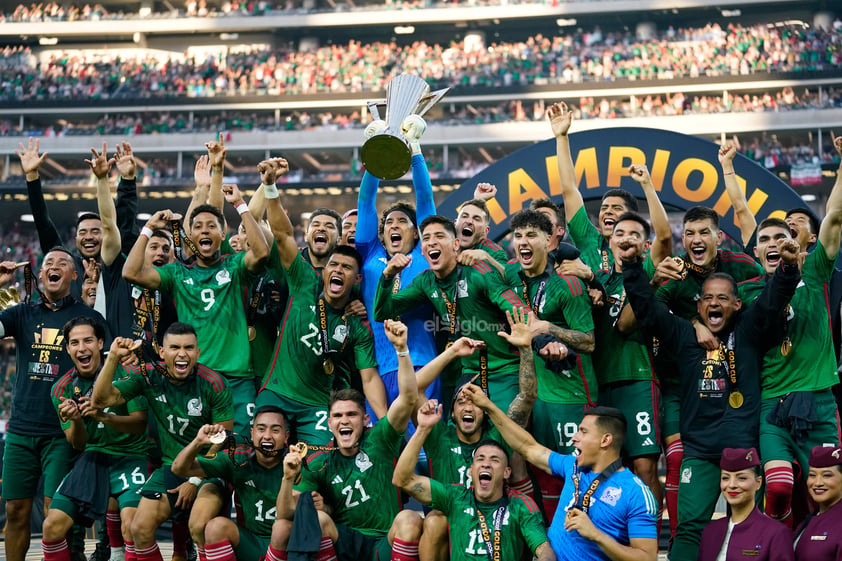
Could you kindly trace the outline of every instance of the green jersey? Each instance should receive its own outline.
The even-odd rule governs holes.
[[[232,255],[223,255],[219,262],[209,267],[201,267],[195,264],[188,265],[178,262],[155,268],[161,277],[160,290],[172,295],[175,302],[179,320],[195,326],[204,364],[227,377],[254,377],[250,362],[246,315],[246,307],[243,302],[243,297],[253,277],[244,264],[245,252]]]
[[[132,371],[127,377],[113,382],[114,387],[119,390],[125,400],[129,401],[139,396],[144,396],[157,424],[158,430],[158,440],[162,453],[164,465],[170,465],[181,449],[190,443],[203,425],[226,422],[233,419],[233,410],[231,394],[222,376],[198,363],[192,373],[182,384],[175,384],[167,377],[163,376],[154,366],[148,365],[146,377],[139,368]],[[165,368],[162,362],[159,367]]]
[[[294,488],[300,492],[319,491],[327,505],[333,508],[332,517],[336,523],[345,525],[365,535],[374,536],[386,536],[394,519],[402,507],[400,493],[392,484],[393,469],[399,455],[403,437],[389,423],[385,416],[364,434],[358,453],[352,457],[346,457],[337,449],[312,454],[308,459],[309,469],[302,470],[302,481]]]
[[[474,451],[482,440],[491,439],[503,445],[511,455],[511,450],[505,443],[496,427],[491,427],[483,431],[482,437],[476,443],[465,443],[458,438],[455,427],[451,423],[442,421],[433,427],[424,444],[424,449],[429,460],[430,470],[430,477],[442,482],[457,483],[470,487],[472,482],[470,472]]]
[[[430,269],[424,271],[415,278],[408,287],[402,289],[396,294],[392,294],[393,280],[381,276],[374,302],[376,320],[381,321],[395,317],[426,302],[430,302],[441,320],[438,326],[448,333],[451,341],[463,336],[484,341],[486,348],[485,353],[478,352],[461,360],[463,374],[481,372],[481,356],[487,354],[487,371],[490,377],[510,376],[519,372],[519,359],[516,353],[506,341],[497,335],[508,324],[504,313],[518,307],[525,307],[516,293],[506,286],[497,271],[483,261],[478,261],[472,266],[457,265],[444,279],[438,279]],[[448,309],[455,307],[455,314],[452,318]]]
[[[825,390],[838,383],[837,367],[830,326],[831,322],[827,285],[834,269],[835,257],[829,259],[820,241],[806,259],[802,267],[802,279],[797,288],[787,311],[787,342],[772,348],[765,354],[761,374],[761,399],[778,397],[794,391],[814,391]],[[754,301],[766,285],[767,280],[765,276],[739,283],[740,296],[745,306]]]
[[[102,422],[95,421],[92,417],[82,417],[87,434],[86,451],[97,451],[116,456],[146,456],[151,443],[145,434],[132,434],[121,432]],[[88,378],[80,377],[74,368],[61,377],[52,388],[51,397],[57,413],[61,402],[60,398],[70,399],[91,395],[95,378]],[[124,404],[104,409],[105,413],[112,413],[119,416],[126,416],[131,412],[147,410],[146,400],[142,397],[137,397]],[[62,431],[68,429],[71,425],[71,420],[61,422]],[[120,365],[117,373],[128,374]]]
[[[594,308],[593,314],[596,331],[596,348],[592,356],[594,367],[600,386],[617,382],[655,379],[648,349],[638,329],[631,334],[625,335],[614,327],[623,307],[627,304],[624,290],[622,273],[614,271],[609,275],[603,275],[601,280],[608,296],[607,302],[600,308]]]
[[[239,466],[234,463],[227,453],[219,453],[212,459],[198,457],[199,464],[208,477],[218,477],[233,485],[238,498],[242,506],[242,519],[246,529],[258,536],[267,539],[271,536],[272,526],[276,517],[276,500],[283,477],[283,463],[281,462],[271,468],[265,468],[258,463],[256,453],[253,453],[245,465]],[[278,457],[283,458],[286,452],[282,451]]]
[[[541,276],[529,277],[523,274],[520,263],[515,262],[507,265],[505,271],[507,284],[540,318],[562,328],[588,333],[595,331],[591,309],[591,301],[585,286],[578,277],[561,275],[552,269],[547,269]],[[538,397],[548,403],[597,403],[598,387],[591,355],[578,353],[575,370],[567,370],[557,374],[546,367],[544,359],[536,355],[535,364],[538,387]]]
[[[508,257],[503,247],[492,241],[487,238],[483,238],[473,249],[482,250],[486,252],[496,261],[505,266],[508,261]]]
[[[373,335],[366,321],[358,317],[344,315],[344,310],[334,308],[327,303],[322,292],[321,276],[301,258],[297,257],[286,271],[289,297],[272,359],[260,390],[268,389],[279,395],[288,397],[304,404],[324,406],[328,404],[330,391],[337,387],[348,387],[348,380],[334,382],[334,375],[325,370],[325,360],[328,356],[334,367],[341,361],[353,363],[359,370],[376,367]],[[323,338],[327,339],[329,349],[328,353],[323,352]],[[325,330],[321,328],[322,305],[324,309]]]
[[[502,517],[498,516],[500,533],[500,560],[520,560],[525,546],[533,553],[542,544],[548,541],[541,514],[535,502],[525,494],[510,490],[500,500],[490,503],[482,503],[477,501],[472,490],[461,485],[453,484],[447,485],[431,479],[432,507],[443,512],[447,516],[450,532],[450,559],[454,561],[470,560],[479,561],[487,561],[491,556],[483,536],[483,531],[476,512],[477,508],[482,513],[485,519],[490,541],[493,545],[495,530],[495,513],[501,508]]]
[[[594,271],[602,269],[611,271],[614,267],[614,259],[613,254],[606,239],[598,229],[590,222],[584,205],[568,220],[568,231],[574,244],[581,252],[580,259]]]

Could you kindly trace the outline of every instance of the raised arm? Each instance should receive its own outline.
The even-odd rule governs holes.
[[[208,196],[210,188],[211,179],[209,159],[207,155],[202,155],[197,160],[194,170],[194,174],[195,186],[192,197],[185,214],[186,219],[184,225],[185,230],[189,236],[190,230],[190,218],[194,209],[198,206],[208,204]],[[218,207],[222,210],[222,204]]]
[[[171,466],[172,473],[180,477],[191,477],[193,476],[205,478],[206,473],[197,459],[200,450],[212,444],[210,436],[222,432],[226,430],[224,426],[217,424],[206,424],[199,429],[194,439],[178,453]]]
[[[423,395],[429,385],[433,383],[447,366],[456,359],[467,357],[472,355],[479,349],[485,346],[484,342],[466,337],[461,337],[417,371],[416,376],[419,398],[419,403],[423,402],[427,398]]]
[[[91,148],[92,158],[84,161],[90,166],[92,173],[97,177],[97,204],[102,226],[101,260],[104,265],[111,265],[118,256],[121,250],[121,235],[117,224],[115,204],[111,194],[108,174],[114,159],[109,160],[106,156],[107,143],[103,142],[102,152],[98,154],[95,149]]]
[[[91,406],[95,408],[102,409],[109,407],[126,403],[126,400],[121,393],[113,384],[114,373],[121,360],[131,353],[131,349],[134,343],[131,339],[117,337],[113,341],[106,359],[100,372],[95,381],[91,397]]]
[[[276,512],[277,519],[292,520],[295,512],[299,493],[293,490],[293,486],[300,477],[303,460],[299,448],[300,444],[294,444],[289,446],[289,451],[283,461],[283,477],[276,501]]]
[[[223,193],[227,202],[234,206],[240,215],[244,229],[249,240],[249,248],[244,257],[243,263],[249,271],[255,273],[263,269],[263,264],[269,255],[269,247],[263,235],[262,229],[258,225],[248,207],[245,203],[239,190],[236,185],[225,185],[223,188]]]
[[[492,422],[508,445],[517,452],[527,461],[545,472],[550,473],[549,460],[550,450],[537,442],[532,435],[510,418],[491,401],[479,386],[468,384],[461,391],[476,405],[485,411]]]
[[[223,134],[219,133],[216,141],[209,142],[205,144],[208,152],[208,159],[211,169],[211,178],[208,196],[208,204],[222,210],[224,201],[222,188],[223,184],[225,159],[227,154],[227,149],[224,144]]]
[[[734,209],[735,216],[741,233],[741,242],[744,247],[751,238],[756,228],[756,220],[748,206],[745,193],[740,186],[734,170],[733,161],[737,151],[735,144],[727,142],[719,148],[718,157],[722,170],[725,188]]]
[[[632,165],[629,169],[629,173],[633,180],[639,183],[644,193],[647,203],[650,219],[655,237],[651,245],[650,255],[653,263],[656,267],[663,259],[670,256],[672,251],[672,233],[667,214],[657,194],[647,167],[643,165]]]
[[[568,220],[576,214],[585,204],[576,184],[575,173],[568,138],[568,131],[572,122],[572,114],[563,101],[552,105],[548,108],[547,113],[556,142],[557,162],[562,195],[564,202],[565,212]]]
[[[534,357],[532,350],[532,335],[531,324],[534,314],[528,313],[523,309],[516,308],[511,312],[506,313],[511,333],[501,331],[496,334],[503,338],[511,345],[517,348],[519,355],[519,392],[510,404],[508,411],[508,417],[525,429],[537,398],[537,382]]]
[[[421,277],[420,275],[413,280],[409,286],[403,287],[396,294],[392,294],[393,288],[394,276],[409,265],[413,257],[400,254],[395,254],[389,261],[380,278],[375,292],[374,307],[374,317],[376,321],[383,321],[394,317],[427,301],[426,296],[419,287],[418,281]]]
[[[418,224],[416,226],[429,216],[434,215],[436,211],[432,188],[428,168],[419,147],[417,153],[413,150],[413,154],[411,160],[411,165],[413,184],[416,194],[416,220]]]
[[[50,217],[42,191],[39,169],[47,157],[47,153],[39,154],[40,146],[40,141],[30,136],[27,147],[21,142],[16,153],[20,160],[21,166],[26,178],[28,198],[38,235],[42,253],[46,254],[52,247],[64,245],[56,226]]]
[[[387,418],[390,425],[399,432],[405,431],[416,404],[418,393],[415,372],[407,345],[408,330],[405,324],[398,321],[386,320],[383,325],[385,334],[394,347],[398,357],[398,371],[397,376],[399,393],[389,408],[387,414]]]
[[[163,210],[155,213],[147,222],[129,254],[123,267],[122,276],[129,282],[148,289],[157,289],[161,283],[160,275],[153,265],[147,266],[145,262],[145,254],[150,235],[154,230],[166,228],[175,215],[169,210]]]
[[[840,232],[842,229],[842,160],[836,174],[836,179],[827,201],[826,206],[826,215],[819,228],[818,238],[825,250],[829,259],[834,259],[839,251],[840,241]],[[842,156],[842,137],[836,137],[831,133],[834,146],[841,158]]]
[[[271,231],[277,242],[281,263],[284,268],[288,269],[299,255],[298,248],[294,238],[294,228],[285,210],[280,201],[279,194],[275,182],[277,178],[286,173],[289,169],[287,161],[280,158],[262,161],[258,166],[261,177],[267,211],[267,218]]]
[[[415,469],[421,448],[435,425],[441,421],[442,407],[436,400],[429,400],[423,404],[416,414],[417,421],[416,431],[409,440],[401,454],[394,468],[392,484],[409,494],[423,505],[430,506],[432,502],[432,492],[429,478],[415,473]]]
[[[138,198],[136,177],[137,171],[137,166],[130,143],[123,142],[116,145],[115,163],[120,176],[117,188],[117,194],[115,203],[116,223],[121,236],[121,252],[128,254],[139,234],[137,219]]]

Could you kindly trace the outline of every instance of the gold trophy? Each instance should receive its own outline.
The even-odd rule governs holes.
[[[428,112],[451,88],[446,88],[431,92],[428,84],[419,76],[412,74],[400,74],[392,79],[386,87],[386,99],[367,103],[375,121],[366,128],[366,139],[361,150],[361,160],[367,171],[380,179],[391,180],[400,178],[410,169],[412,152],[406,133],[411,127],[426,127],[422,119],[417,119]],[[381,119],[381,109],[385,110]]]

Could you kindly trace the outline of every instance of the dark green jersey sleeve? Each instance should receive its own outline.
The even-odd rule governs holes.
[[[377,321],[382,321],[395,317],[408,310],[416,307],[428,301],[426,294],[426,289],[435,283],[430,282],[431,271],[425,271],[417,276],[408,286],[399,290],[396,294],[392,294],[394,279],[388,279],[381,274],[376,291],[374,302],[374,316]]]

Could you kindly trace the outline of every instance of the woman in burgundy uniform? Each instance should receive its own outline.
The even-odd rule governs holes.
[[[745,449],[725,448],[722,453],[720,464],[721,471],[720,488],[729,507],[730,515],[708,523],[702,534],[698,561],[736,561],[740,560],[773,561],[792,561],[794,557],[790,546],[791,532],[785,525],[770,518],[760,512],[755,503],[755,497],[762,484],[759,456],[754,448]]]
[[[796,534],[795,545],[795,553],[797,561],[833,561],[842,560],[842,506],[840,502],[842,495],[842,447],[823,447],[817,446],[812,449],[809,460],[809,470],[807,485],[811,497],[818,506],[818,510],[804,521]]]

